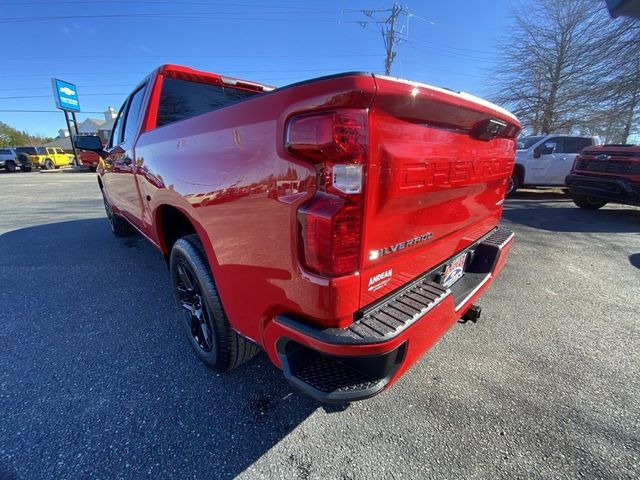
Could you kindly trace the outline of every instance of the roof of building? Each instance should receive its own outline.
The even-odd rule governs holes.
[[[71,141],[70,137],[66,137],[62,138],[57,138],[50,142],[46,143],[41,146],[46,147],[62,148],[63,150],[67,150],[71,151],[72,149]]]
[[[111,119],[111,120],[105,122],[101,125],[99,126],[98,131],[106,130],[107,131],[111,131],[113,128],[115,121],[115,119]]]

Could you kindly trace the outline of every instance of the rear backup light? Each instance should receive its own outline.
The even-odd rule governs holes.
[[[314,164],[317,172],[318,193],[298,209],[298,219],[300,254],[303,265],[312,272],[326,276],[337,276],[356,272],[360,267],[363,199],[363,174],[368,145],[367,136],[367,110],[337,110],[329,112],[293,117],[288,123],[286,132],[286,149],[293,155]]]
[[[333,165],[333,172],[332,187],[339,191],[346,194],[359,194],[362,190],[362,165]]]

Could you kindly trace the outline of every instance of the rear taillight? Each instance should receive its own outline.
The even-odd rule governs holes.
[[[367,110],[338,110],[316,114],[307,114],[294,117],[288,123],[286,133],[286,147],[289,153],[314,164],[317,172],[318,191],[311,199],[298,209],[298,221],[301,259],[305,267],[311,271],[326,276],[344,275],[357,271],[360,267],[363,206],[363,177],[368,145]]]

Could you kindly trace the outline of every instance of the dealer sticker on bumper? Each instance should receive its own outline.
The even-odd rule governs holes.
[[[464,272],[465,262],[466,264],[467,253],[465,252],[457,257],[448,265],[446,267],[441,277],[440,283],[447,288],[454,284],[457,280],[463,276]]]

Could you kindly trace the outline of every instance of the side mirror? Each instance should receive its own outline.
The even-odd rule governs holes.
[[[76,148],[83,150],[91,151],[99,153],[103,150],[102,141],[98,136],[90,135],[88,136],[76,136],[74,139],[74,144]]]

